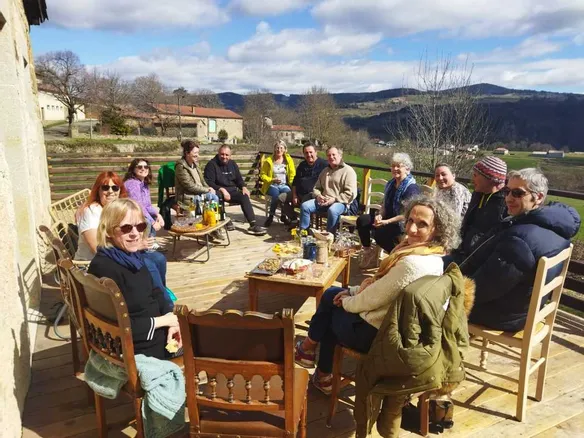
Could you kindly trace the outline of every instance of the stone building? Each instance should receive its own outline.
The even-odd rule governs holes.
[[[45,90],[39,83],[38,99],[40,108],[41,120],[45,122],[50,121],[63,121],[67,120],[67,109],[62,102],[57,99],[54,94],[47,90]],[[75,117],[75,121],[86,120],[84,107],[82,104],[77,110]]]
[[[294,145],[295,144],[301,144],[301,140],[305,138],[304,132],[304,128],[300,126],[294,125],[272,125],[271,128],[272,132],[277,139],[282,139],[288,144]]]
[[[37,94],[37,89],[28,26],[42,23],[47,17],[45,0],[0,0],[0,185],[0,221],[2,228],[0,235],[0,306],[2,313],[0,328],[0,355],[2,362],[0,373],[0,435],[4,437],[18,437],[22,435],[21,418],[30,381],[31,356],[34,345],[41,285],[39,246],[36,229],[38,225],[51,223],[48,212],[50,194],[46,155]]]

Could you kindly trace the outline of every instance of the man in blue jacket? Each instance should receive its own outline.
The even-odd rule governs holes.
[[[475,303],[469,318],[470,322],[498,330],[517,331],[524,329],[538,261],[542,256],[550,257],[557,254],[570,245],[570,239],[578,232],[580,225],[580,217],[575,209],[565,204],[553,202],[544,206],[548,188],[547,178],[536,168],[527,168],[517,171],[509,171],[507,184],[503,191],[509,216],[502,221],[496,228],[486,235],[473,247],[473,251],[460,265],[463,274],[472,278],[476,284]],[[558,266],[555,270],[559,273],[562,266]]]

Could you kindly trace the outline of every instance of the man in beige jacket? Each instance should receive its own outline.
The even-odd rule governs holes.
[[[307,229],[310,224],[310,214],[317,212],[327,212],[327,231],[331,232],[335,232],[337,228],[340,216],[348,211],[348,207],[357,195],[357,179],[356,174],[353,168],[343,162],[342,157],[342,150],[336,147],[330,147],[327,150],[328,165],[320,174],[312,193],[313,199],[307,201],[301,204],[301,208],[300,229]]]

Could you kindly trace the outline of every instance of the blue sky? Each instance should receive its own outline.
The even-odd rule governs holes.
[[[136,0],[48,0],[49,22],[31,28],[34,54],[38,55],[55,50],[73,50],[90,67],[117,72],[128,80],[155,72],[169,87],[183,86],[190,90],[205,88],[218,92],[225,91],[243,92],[264,88],[279,93],[301,93],[314,85],[322,86],[333,92],[375,91],[404,86],[419,88],[416,72],[421,58],[426,56],[430,62],[449,56],[456,69],[472,68],[472,82],[488,82],[507,87],[584,93],[584,0],[211,0],[167,0],[163,2]]]

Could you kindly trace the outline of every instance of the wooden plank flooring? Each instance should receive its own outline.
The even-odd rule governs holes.
[[[562,312],[558,316],[550,358],[544,401],[528,400],[527,421],[519,424],[514,418],[517,384],[501,377],[494,377],[484,372],[468,370],[467,379],[455,392],[455,427],[440,435],[447,437],[536,437],[540,438],[584,436],[584,320]],[[89,402],[85,384],[72,376],[71,350],[69,342],[58,339],[49,323],[39,325],[32,367],[33,373],[23,419],[23,437],[58,438],[63,437],[88,438],[97,436],[94,411]],[[244,234],[245,226],[239,207],[229,207],[228,212],[235,221],[237,230],[231,233],[232,245],[227,248],[212,248],[210,261],[204,264],[175,261],[169,252],[167,283],[176,294],[180,303],[196,309],[217,308],[246,310],[248,306],[248,292],[244,274],[270,253],[272,244],[290,237],[280,223],[273,224],[266,236],[259,237]],[[354,436],[354,423],[351,409],[355,389],[350,385],[344,391],[331,430],[324,426],[329,399],[314,389],[309,388],[308,438],[348,438]],[[259,293],[259,311],[274,312],[286,307],[294,309],[298,335],[306,335],[306,322],[315,311],[314,298],[306,300],[281,294]],[[107,402],[111,438],[133,436],[133,430],[126,425],[132,414],[131,405],[123,399]],[[46,275],[41,311],[44,316],[52,314],[51,306],[60,299],[51,275]],[[489,355],[489,368],[505,376],[516,377],[519,371],[506,360]],[[192,240],[181,240],[177,246],[177,259],[188,257],[199,246]],[[357,284],[364,278],[353,261],[350,284]],[[468,351],[468,362],[478,364],[478,351]],[[159,241],[171,249],[170,238],[162,236]],[[403,430],[400,437],[416,437],[416,433]],[[256,212],[261,221],[263,214],[258,202]],[[68,326],[62,325],[59,333],[68,333]],[[372,436],[379,437],[375,430]]]

